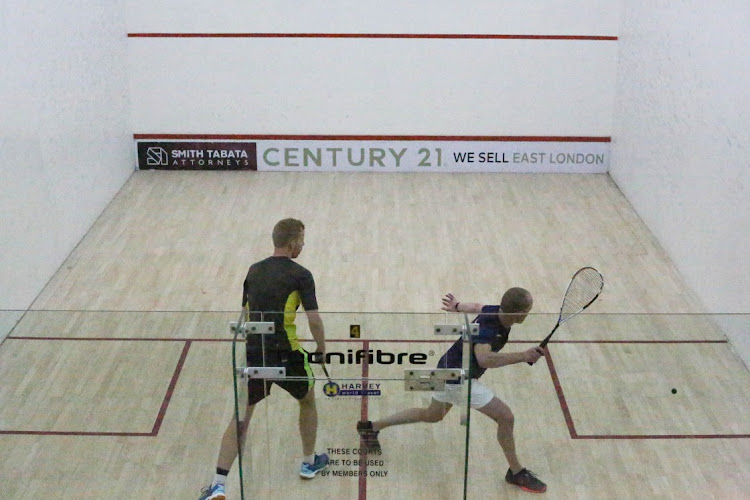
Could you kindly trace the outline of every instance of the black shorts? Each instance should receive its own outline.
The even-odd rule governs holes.
[[[295,380],[280,380],[248,379],[248,405],[254,405],[270,394],[273,384],[278,385],[298,400],[303,399],[314,386],[314,377],[308,359],[308,353],[301,348],[296,351],[267,351],[264,364],[261,352],[247,350],[247,366],[262,366],[271,367],[275,366],[286,367],[286,377],[295,377]]]

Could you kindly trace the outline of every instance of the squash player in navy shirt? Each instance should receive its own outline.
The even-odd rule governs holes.
[[[546,485],[530,471],[522,466],[517,456],[513,434],[514,416],[509,406],[497,397],[478,380],[488,368],[495,368],[518,363],[535,363],[544,353],[539,346],[520,352],[500,352],[507,342],[511,327],[524,321],[533,304],[532,294],[522,288],[514,287],[506,291],[499,305],[460,302],[450,293],[441,300],[445,311],[478,314],[474,322],[479,324],[479,335],[472,338],[470,359],[471,393],[471,407],[493,419],[497,424],[497,439],[509,464],[505,480],[527,491],[541,493],[546,491]],[[422,422],[433,423],[441,421],[454,404],[462,405],[461,385],[446,383],[445,390],[433,393],[432,400],[428,408],[410,408],[377,421],[360,421],[356,426],[367,448],[380,449],[378,435],[381,430],[391,426]],[[461,368],[464,344],[463,339],[458,339],[441,358],[438,363],[438,368]]]

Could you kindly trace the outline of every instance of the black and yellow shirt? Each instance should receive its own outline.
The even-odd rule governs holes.
[[[296,312],[300,305],[307,311],[318,310],[313,276],[307,269],[287,257],[272,256],[254,264],[249,268],[243,289],[243,307],[247,311],[247,321],[274,321],[276,333],[272,336],[265,336],[266,348],[281,350],[297,350],[300,346],[296,332]],[[261,343],[260,335],[248,337],[248,343]]]

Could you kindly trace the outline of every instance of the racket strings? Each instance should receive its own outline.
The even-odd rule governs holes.
[[[600,273],[596,270],[592,268],[585,268],[578,272],[571,282],[564,298],[561,310],[561,319],[564,320],[578,313],[594,300],[600,294],[603,284],[603,279]]]

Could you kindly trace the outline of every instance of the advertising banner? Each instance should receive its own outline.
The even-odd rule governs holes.
[[[299,139],[263,139],[249,140],[201,141],[193,139],[185,141],[137,141],[138,169],[196,170],[238,170],[328,172],[448,172],[603,173],[609,170],[609,139],[555,140],[433,140]]]

